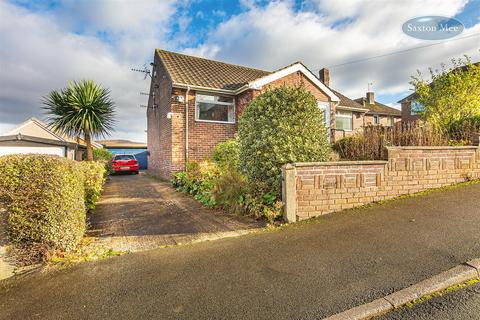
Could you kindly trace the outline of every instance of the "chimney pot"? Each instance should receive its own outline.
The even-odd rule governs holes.
[[[375,104],[374,96],[374,92],[367,92],[366,95],[366,99],[368,104]]]
[[[331,85],[330,84],[330,79],[329,70],[326,68],[322,68],[319,72],[319,78],[321,82],[327,86]]]

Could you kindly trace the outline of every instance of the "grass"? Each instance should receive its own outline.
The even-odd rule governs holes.
[[[90,237],[85,237],[81,242],[78,247],[78,248],[71,252],[55,252],[49,260],[49,266],[62,266],[74,264],[82,262],[94,261],[122,255],[129,252],[123,251],[118,251],[111,248],[107,248],[103,246],[100,246],[94,243],[94,238]]]
[[[449,287],[443,290],[427,295],[423,296],[412,301],[407,303],[406,306],[410,308],[412,308],[416,305],[423,303],[436,297],[438,297],[446,294],[452,292],[462,289],[480,282],[480,279],[476,278],[478,279],[473,279],[460,284],[457,284]]]

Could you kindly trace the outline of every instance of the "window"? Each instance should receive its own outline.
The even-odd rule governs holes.
[[[411,104],[411,115],[418,115],[418,114],[423,112],[424,111],[424,107],[420,102],[416,101],[412,101]]]
[[[234,98],[232,97],[218,96],[202,94],[197,94],[196,97],[195,120],[200,121],[212,122],[231,123],[235,123],[235,113]]]
[[[135,160],[135,157],[132,155],[115,155],[113,160]]]
[[[348,111],[336,111],[335,116],[335,129],[348,131],[352,131],[353,123],[353,113]]]
[[[381,121],[380,120],[380,116],[378,115],[374,115],[374,122],[376,125],[380,125]]]
[[[390,126],[394,126],[395,124],[395,118],[393,117],[389,117],[388,120],[388,125]]]

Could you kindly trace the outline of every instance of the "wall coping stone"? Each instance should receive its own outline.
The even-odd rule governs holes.
[[[387,146],[386,149],[389,150],[453,150],[478,149],[478,146]]]
[[[362,161],[345,161],[323,162],[299,162],[288,164],[285,167],[288,169],[290,166],[297,167],[322,166],[342,166],[363,165],[384,165],[388,164],[388,161],[382,160],[364,160],[366,161],[360,160]]]

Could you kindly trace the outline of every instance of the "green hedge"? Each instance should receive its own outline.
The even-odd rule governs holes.
[[[54,156],[38,155],[11,155],[0,157],[0,198],[6,206],[9,237],[15,243],[25,242],[30,243],[40,243],[56,249],[66,250],[74,248],[83,236],[86,228],[86,215],[84,199],[84,177],[83,173],[74,161]]]
[[[86,210],[94,208],[102,189],[105,177],[105,168],[103,163],[97,162],[78,162],[54,156],[29,154],[27,155],[10,155],[0,157],[0,199],[7,211],[7,227],[10,240],[14,243],[25,245],[35,248],[39,246],[49,249],[69,250],[75,248],[84,235],[86,228]]]
[[[101,193],[105,181],[106,171],[106,167],[104,162],[83,161],[78,163],[79,168],[83,171],[84,177],[84,181],[85,203],[87,209],[92,210],[95,208],[96,204],[100,198]]]

